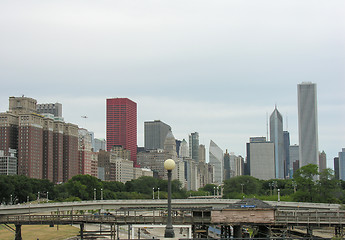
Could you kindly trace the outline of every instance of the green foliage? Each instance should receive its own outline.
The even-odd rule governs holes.
[[[206,184],[204,187],[199,189],[199,190],[207,192],[209,192],[210,195],[213,195],[214,193],[214,189],[218,187],[217,185],[213,184]]]
[[[297,201],[309,202],[313,202],[313,200],[316,200],[317,196],[316,186],[314,181],[319,173],[318,172],[318,166],[314,164],[309,164],[298,169],[294,174],[294,178],[297,184],[298,188],[297,192],[294,196],[294,200]]]
[[[229,196],[238,196],[239,192],[241,195],[252,194],[259,194],[262,188],[262,183],[260,180],[253,177],[244,175],[245,176],[240,176],[229,179],[224,181],[224,185],[223,194],[228,197]]]

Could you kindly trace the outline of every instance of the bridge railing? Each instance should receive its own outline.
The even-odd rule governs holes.
[[[0,223],[13,224],[59,224],[82,223],[105,223],[128,224],[161,224],[167,222],[167,216],[130,216],[118,215],[120,216],[112,215],[72,215],[18,215],[0,216]],[[172,218],[173,224],[201,224],[210,222],[210,218],[201,217],[183,216],[175,216]]]
[[[313,210],[311,211],[305,210],[297,211],[299,210],[291,211],[277,210],[275,213],[275,223],[302,225],[319,225],[317,226],[326,225],[330,226],[335,225],[340,225],[345,224],[345,211],[341,210],[335,211],[317,211]]]

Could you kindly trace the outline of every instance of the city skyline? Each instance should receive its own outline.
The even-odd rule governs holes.
[[[258,3],[221,1],[214,3],[195,1],[157,2],[153,1],[137,2],[136,8],[130,3],[120,2],[90,1],[79,2],[61,1],[49,4],[45,1],[23,2],[19,5],[7,0],[0,2],[0,25],[3,30],[3,36],[0,40],[0,60],[2,85],[0,91],[0,113],[8,110],[8,97],[25,95],[36,99],[40,103],[62,103],[64,119],[94,132],[96,138],[105,138],[105,98],[126,97],[138,103],[138,146],[144,146],[144,121],[160,120],[170,125],[176,139],[187,139],[190,132],[198,132],[201,144],[208,146],[210,139],[214,140],[220,148],[244,157],[246,143],[252,136],[267,136],[266,116],[277,105],[284,119],[284,129],[290,132],[291,145],[298,144],[297,97],[297,84],[310,81],[318,85],[318,108],[319,150],[327,153],[327,167],[333,167],[333,159],[344,146],[345,139],[344,116],[345,102],[343,91],[345,87],[345,49],[344,16],[345,2],[338,0],[328,4],[294,0],[285,3],[269,0]]]

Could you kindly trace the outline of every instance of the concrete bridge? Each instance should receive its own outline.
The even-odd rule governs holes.
[[[237,237],[241,236],[241,232],[242,226],[252,226],[260,230],[264,237],[269,235],[272,228],[282,228],[287,229],[293,226],[305,226],[308,232],[312,232],[312,229],[316,227],[334,227],[338,235],[342,235],[345,221],[345,211],[339,210],[339,205],[333,204],[298,203],[274,202],[263,203],[271,207],[263,208],[258,206],[246,205],[238,205],[239,200],[219,199],[176,199],[172,201],[173,215],[173,225],[191,225],[196,232],[207,234],[208,226],[221,226],[223,236],[230,235],[229,226],[233,226],[233,236]],[[5,206],[0,206],[0,224],[15,224],[17,235],[16,239],[21,239],[20,232],[21,225],[40,224],[51,225],[76,224],[80,224],[81,236],[84,228],[84,224],[108,224],[114,227],[121,225],[146,224],[165,224],[167,219],[166,212],[167,205],[166,200],[109,200],[105,201],[93,201],[58,203],[33,204]],[[93,211],[92,212],[97,214],[89,213],[88,209]],[[232,207],[237,204],[237,208]]]
[[[94,201],[69,202],[55,203],[30,204],[12,205],[0,205],[0,215],[21,214],[28,214],[45,212],[62,211],[87,210],[102,209],[110,209],[117,210],[123,208],[134,208],[138,209],[143,208],[165,208],[167,205],[167,200],[98,200]],[[209,207],[220,208],[226,208],[230,205],[240,201],[240,199],[172,199],[172,208],[205,208]],[[314,209],[335,210],[339,209],[340,205],[336,204],[309,203],[289,202],[283,202],[263,201],[270,205],[279,209],[288,209],[292,210],[297,209]]]

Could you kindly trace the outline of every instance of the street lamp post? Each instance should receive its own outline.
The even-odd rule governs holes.
[[[94,188],[94,202],[96,199],[96,188]]]
[[[215,187],[213,188],[214,192],[213,191],[214,195],[214,199],[215,198],[215,194],[216,196],[215,191]]]
[[[160,199],[159,194],[160,187],[159,189],[158,187],[158,201]]]
[[[39,205],[40,196],[40,192],[38,192],[38,194],[37,201]]]
[[[153,190],[152,193],[152,198],[154,201],[154,187],[151,189]]]
[[[12,205],[13,204],[13,200],[12,199],[13,195],[11,193],[10,198],[10,205]]]
[[[103,200],[103,188],[101,188],[101,200]]]
[[[278,202],[280,202],[280,189],[278,189]]]
[[[166,238],[174,238],[175,236],[175,235],[172,224],[171,207],[171,187],[172,171],[175,167],[175,161],[171,159],[167,159],[164,163],[164,167],[168,172],[168,216],[167,223],[164,236]]]
[[[49,202],[49,192],[47,190],[47,202]]]

